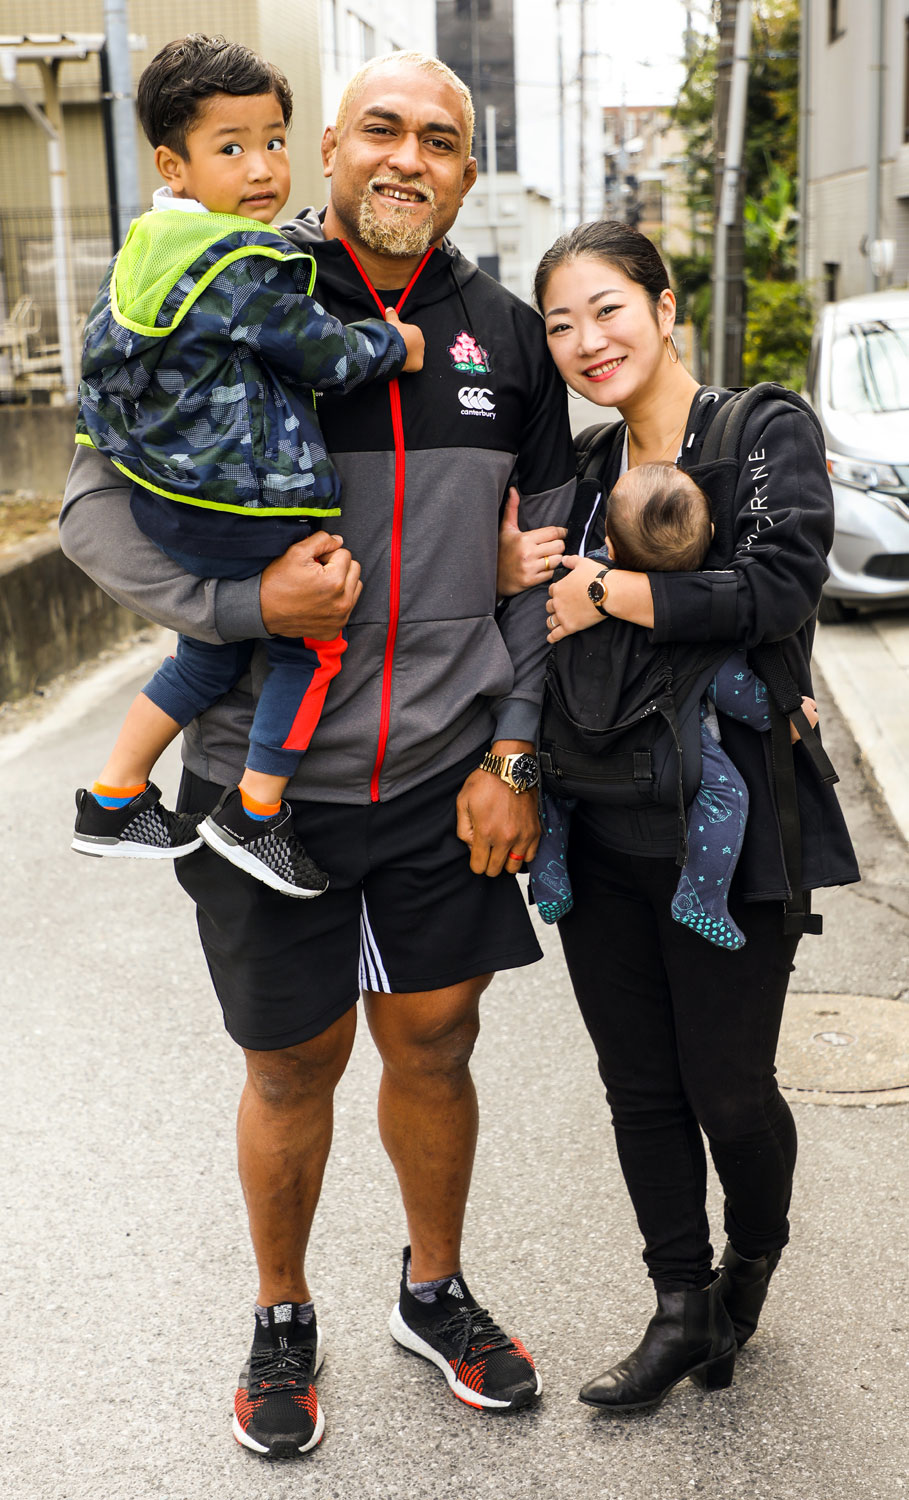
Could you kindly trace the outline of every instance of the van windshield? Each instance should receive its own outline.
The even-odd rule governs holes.
[[[895,319],[842,326],[837,332],[832,348],[830,374],[830,403],[833,408],[857,414],[886,413],[909,410],[909,319]]]

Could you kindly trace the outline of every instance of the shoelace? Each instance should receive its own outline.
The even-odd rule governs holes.
[[[176,816],[179,820],[179,830],[181,834],[187,837],[193,836],[197,833],[197,829],[200,818],[198,814],[177,814]]]
[[[260,838],[251,841],[251,845],[257,848],[261,856],[273,855],[279,861],[287,864],[294,878],[302,884],[312,885],[319,882],[321,875],[319,868],[307,853],[295,833],[291,830],[280,834],[269,828]]]
[[[264,1351],[252,1355],[250,1363],[249,1390],[251,1395],[263,1389],[278,1390],[301,1385],[311,1379],[314,1363],[314,1350],[308,1347],[293,1346],[283,1349]]]
[[[450,1337],[456,1348],[456,1369],[462,1365],[470,1366],[493,1350],[506,1349],[513,1346],[513,1342],[499,1326],[495,1324],[487,1310],[480,1308],[460,1308],[436,1329],[437,1336],[443,1339]]]

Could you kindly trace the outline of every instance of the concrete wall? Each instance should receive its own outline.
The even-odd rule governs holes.
[[[0,561],[0,702],[28,695],[38,685],[79,664],[112,643],[139,630],[146,622],[118,606],[61,553],[55,535],[34,538]]]
[[[0,406],[0,494],[23,491],[47,498],[62,497],[64,485],[74,454],[75,408],[25,405]]]

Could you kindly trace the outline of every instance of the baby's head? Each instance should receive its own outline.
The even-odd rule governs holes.
[[[621,567],[634,571],[696,571],[703,565],[713,534],[709,503],[704,493],[686,473],[670,462],[639,465],[622,475],[609,495],[606,519],[607,542],[612,560]]]
[[[292,115],[292,93],[284,74],[241,44],[197,33],[167,43],[142,73],[136,94],[141,124],[155,152],[156,166],[176,197],[197,199],[206,209],[268,223],[280,212],[289,197],[290,177],[285,135]]]

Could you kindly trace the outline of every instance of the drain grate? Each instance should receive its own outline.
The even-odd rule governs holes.
[[[784,1017],[777,1061],[780,1086],[791,1098],[810,1102],[849,1105],[909,1103],[909,1004],[887,998],[849,995],[789,993]]]

